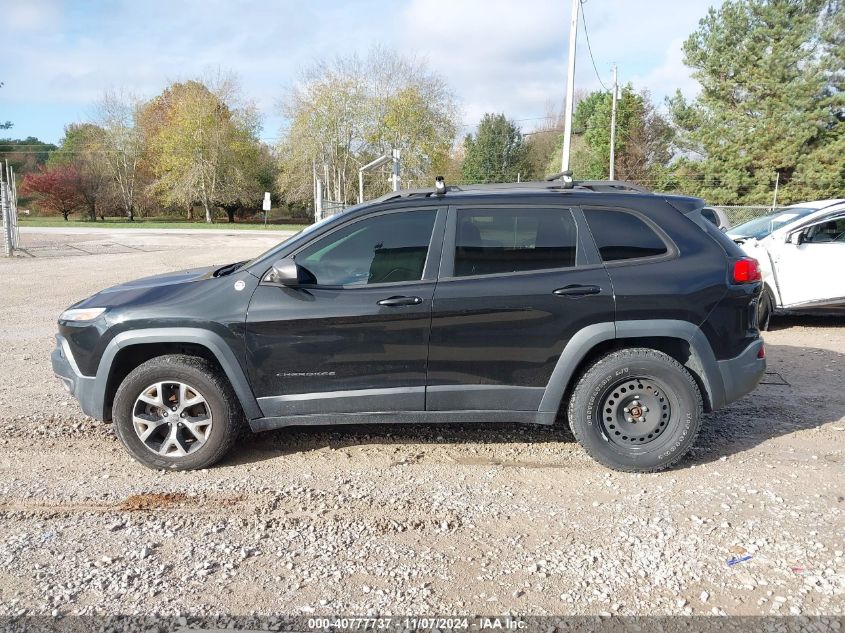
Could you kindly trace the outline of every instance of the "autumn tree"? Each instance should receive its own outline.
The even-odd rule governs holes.
[[[142,126],[136,125],[136,118],[140,104],[139,99],[131,95],[115,92],[106,92],[97,106],[96,124],[103,130],[101,151],[113,186],[123,212],[129,221],[134,221],[137,202],[143,185],[143,168],[142,161],[145,149],[145,142]]]
[[[464,159],[462,169],[463,181],[470,183],[482,183],[515,182],[521,176],[526,175],[528,170],[527,153],[521,132],[517,126],[502,114],[485,114],[474,135],[469,133],[464,140]]]
[[[687,175],[684,188],[716,203],[769,204],[775,179],[779,180],[781,201],[794,201],[838,195],[845,187],[845,169],[842,158],[845,147],[843,88],[845,33],[845,7],[840,0],[729,0],[717,8],[711,8],[684,44],[684,61],[702,87],[698,97],[688,102],[679,92],[671,101],[673,120],[680,132],[688,157],[678,163],[678,171]]]
[[[21,187],[21,194],[35,196],[39,207],[48,212],[61,214],[66,222],[69,215],[85,204],[85,200],[81,193],[78,185],[79,177],[76,171],[71,165],[48,168],[42,166],[37,172],[27,174],[23,179]]]
[[[283,110],[290,124],[278,148],[280,174],[277,180],[277,189],[289,202],[311,201],[314,184],[313,173],[322,180],[326,197],[348,203],[356,200],[358,168],[376,158],[398,148],[401,153],[403,183],[427,183],[448,167],[451,147],[457,128],[457,110],[454,99],[443,80],[423,63],[376,48],[363,59],[355,55],[326,62],[319,62],[305,71],[299,82],[286,97]],[[386,173],[367,178],[365,198],[378,195],[387,190]]]
[[[204,207],[206,222],[213,222],[214,208],[245,204],[249,200],[260,199],[257,171],[261,156],[261,148],[256,137],[259,126],[255,108],[237,105],[238,89],[232,77],[220,77],[209,86],[196,80],[172,84],[161,94],[144,107],[138,117],[147,131],[150,164],[155,177],[153,188],[167,203],[186,204],[197,201]]]
[[[108,192],[111,183],[108,163],[103,152],[106,133],[101,127],[89,123],[67,125],[63,138],[57,150],[51,154],[48,163],[48,167],[68,166],[73,168],[77,179],[77,188],[87,211],[87,218],[91,221],[96,221],[98,205]]]

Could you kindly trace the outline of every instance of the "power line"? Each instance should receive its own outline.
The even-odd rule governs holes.
[[[585,1],[581,0],[581,15],[584,28],[585,37],[589,54],[597,79],[606,92],[610,90],[603,82],[599,74],[593,55],[590,42],[585,15],[584,7]]]

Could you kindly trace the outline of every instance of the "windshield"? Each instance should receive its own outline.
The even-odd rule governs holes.
[[[727,233],[731,238],[748,238],[763,239],[774,231],[788,224],[806,216],[817,210],[809,208],[788,208],[788,209],[757,218],[747,222],[731,228]]]
[[[251,260],[250,260],[238,268],[246,268],[266,257],[271,253],[277,250],[288,242],[293,239],[302,237],[311,233],[337,217],[336,215],[328,216],[327,217],[316,223],[310,225],[280,242]]]

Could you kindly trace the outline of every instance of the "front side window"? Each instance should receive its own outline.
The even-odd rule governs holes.
[[[632,213],[608,209],[585,209],[586,217],[592,234],[604,262],[659,256],[667,253],[667,245],[647,223]]]
[[[810,243],[845,243],[845,217],[840,217],[829,219],[809,227],[805,233],[805,242]]]
[[[458,277],[571,267],[575,265],[577,230],[569,209],[500,209],[462,209],[457,212],[454,276]]]
[[[417,210],[385,214],[350,223],[308,246],[295,256],[295,260],[313,284],[328,286],[366,285],[421,280],[436,216],[436,210]]]

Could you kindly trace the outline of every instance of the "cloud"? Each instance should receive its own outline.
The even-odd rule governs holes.
[[[52,0],[5,0],[2,12],[2,21],[13,30],[22,31],[40,30],[54,27],[60,22],[61,8],[59,2]]]
[[[2,117],[16,121],[15,133],[41,135],[57,141],[63,126],[91,107],[107,88],[123,88],[148,98],[161,91],[168,81],[200,76],[209,68],[231,69],[241,77],[245,95],[253,100],[265,117],[265,134],[272,139],[282,124],[278,102],[303,69],[317,59],[365,52],[378,43],[401,55],[421,57],[445,77],[462,106],[464,122],[471,127],[486,112],[503,112],[513,119],[544,117],[549,106],[559,107],[565,94],[569,3],[556,0],[376,0],[302,2],[298,0],[180,0],[115,0],[99,3],[4,0],[4,19],[0,24],[0,59],[6,60],[2,74]],[[595,64],[605,84],[609,83],[611,63],[619,62],[621,82],[634,81],[637,88],[650,88],[657,102],[680,86],[685,92],[696,90],[678,54],[680,43],[706,12],[710,0],[653,0],[648,5],[628,0],[588,0],[584,5]],[[587,50],[585,32],[579,24],[576,90],[601,89]],[[31,113],[55,112],[52,118]],[[522,124],[530,128],[538,123],[529,121]]]

